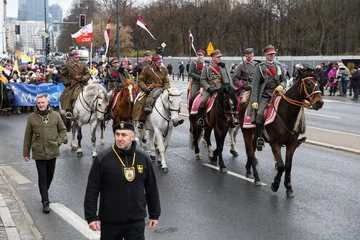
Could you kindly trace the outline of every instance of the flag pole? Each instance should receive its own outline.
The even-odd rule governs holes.
[[[90,74],[92,70],[92,50],[93,52],[92,47],[92,42],[91,40],[90,49],[91,47],[90,52]],[[91,22],[91,27],[93,24],[93,22]]]
[[[190,34],[191,32],[189,28],[189,38],[188,36],[189,40],[189,64],[191,64],[191,47],[192,49],[191,43]],[[188,72],[188,83],[190,80],[190,76]]]

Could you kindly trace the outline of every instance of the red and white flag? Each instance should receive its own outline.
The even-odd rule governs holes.
[[[104,35],[106,46],[105,56],[106,56],[108,51],[110,39],[110,16],[108,19],[104,33]]]
[[[143,21],[139,15],[137,18],[137,22],[136,24],[148,32],[151,37],[155,40],[156,40],[154,36],[152,34],[148,29],[148,27]]]
[[[93,30],[92,23],[90,23],[82,28],[77,32],[75,34],[71,34],[71,36],[73,39],[74,37],[76,42],[86,44],[90,44],[92,41],[92,34]]]
[[[194,38],[190,30],[189,31],[189,40],[192,47],[195,53],[196,54],[197,54],[196,50],[194,46]]]

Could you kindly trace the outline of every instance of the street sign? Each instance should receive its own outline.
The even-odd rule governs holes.
[[[48,33],[44,33],[43,35],[46,39],[47,37],[48,39],[49,35]]]
[[[100,49],[100,51],[105,51],[104,46],[101,46]]]
[[[164,42],[161,44],[162,48],[165,48],[166,46],[166,44]]]
[[[211,52],[215,51],[214,50],[214,48],[211,42],[209,42],[208,46],[206,52],[207,50],[207,55],[210,56]]]

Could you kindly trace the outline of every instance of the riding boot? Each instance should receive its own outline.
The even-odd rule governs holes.
[[[263,137],[262,138],[263,126],[265,125],[257,123],[256,126],[256,147],[258,151],[261,151],[262,149],[265,145],[265,141]]]
[[[197,122],[196,120],[197,125],[202,126],[204,126],[204,122],[203,115],[205,108],[201,107],[199,107],[197,115]]]

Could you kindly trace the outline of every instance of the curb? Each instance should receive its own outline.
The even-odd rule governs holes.
[[[307,140],[304,142],[310,145],[320,146],[323,147],[335,150],[339,150],[341,151],[360,155],[360,150],[349,148],[338,146],[321,142],[318,142],[310,140]]]
[[[34,235],[37,240],[42,240],[43,238],[41,234],[35,225],[33,220],[28,211],[24,203],[21,199],[21,198],[17,192],[11,184],[5,175],[3,171],[0,171],[0,174],[1,176],[4,180],[5,181],[8,188],[18,204],[24,216],[28,226]]]

